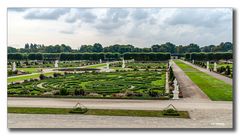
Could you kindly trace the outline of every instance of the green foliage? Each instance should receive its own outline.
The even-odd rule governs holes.
[[[85,94],[85,93],[84,89],[80,88],[76,88],[74,92],[75,95],[78,96],[84,96]]]
[[[61,88],[60,91],[60,95],[69,95],[69,91],[67,89],[63,88]]]
[[[46,78],[47,77],[43,74],[40,74],[39,77],[40,80],[42,80]]]
[[[207,61],[216,60],[214,61],[221,60],[226,60],[233,59],[233,54],[230,52],[224,52],[226,53],[220,52],[216,52],[218,53],[195,53],[185,54],[185,58],[188,60],[194,60],[205,61],[209,60]]]
[[[70,73],[63,76],[59,76],[55,78],[47,78],[43,80],[38,81],[34,81],[20,84],[12,84],[8,85],[8,90],[9,94],[15,94],[15,96],[18,96],[20,91],[28,89],[40,91],[38,92],[40,93],[35,95],[41,95],[47,92],[51,92],[51,93],[55,90],[60,90],[60,95],[64,96],[68,95],[75,96],[88,96],[92,93],[97,94],[96,97],[102,97],[103,95],[107,96],[111,96],[114,94],[129,92],[134,92],[129,94],[129,96],[134,97],[146,97],[150,98],[148,94],[148,89],[157,90],[159,95],[163,95],[165,93],[164,88],[165,90],[165,72],[161,73],[153,71],[127,71],[129,72],[101,73],[92,73],[70,74]],[[57,93],[53,93],[54,95],[58,95]],[[154,96],[156,95],[151,95]]]
[[[158,90],[151,90],[151,88],[148,92],[148,95],[152,97],[159,97],[159,93],[160,94]]]
[[[170,67],[169,72],[169,81],[173,81],[175,78],[174,73],[172,67]]]
[[[165,61],[170,59],[170,54],[168,53],[125,53],[124,55],[124,59],[128,60],[133,59],[137,61]]]
[[[232,101],[232,85],[230,85],[218,79],[196,69],[184,63],[179,60],[175,60],[175,62],[186,74],[205,94],[212,100],[219,101]]]
[[[89,110],[87,108],[83,107],[79,107],[72,109],[69,113],[79,114],[83,114],[87,112]]]
[[[89,115],[114,116],[127,116],[146,117],[167,117],[167,118],[171,117],[184,118],[189,118],[189,115],[187,111],[178,111],[179,115],[180,116],[169,116],[163,115],[163,111],[157,110],[130,110],[112,109],[88,109],[87,112],[83,113],[85,115]],[[8,113],[28,114],[73,114],[69,112],[73,110],[72,109],[66,108],[50,108],[24,107],[8,107]],[[76,111],[75,109],[74,113]]]
[[[174,109],[166,109],[168,110],[163,110],[163,115],[168,116],[179,116],[180,115],[178,111]]]

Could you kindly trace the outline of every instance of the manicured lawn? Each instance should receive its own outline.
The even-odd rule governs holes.
[[[39,78],[40,73],[37,74],[29,75],[28,75],[21,76],[13,77],[8,78],[8,83],[13,82],[21,81],[29,79],[33,78],[31,79],[35,79]],[[52,76],[54,72],[50,72],[48,73],[43,74],[46,76]]]
[[[163,115],[163,111],[157,110],[127,110],[109,109],[88,109],[88,111],[82,115],[92,115],[111,116],[127,116],[146,117],[165,117],[184,118],[190,118],[188,112],[186,111],[178,111],[180,115],[178,116],[171,116]],[[8,107],[8,113],[33,114],[71,114],[73,113],[68,113],[72,110],[69,108],[41,108],[23,107]],[[80,113],[79,115],[81,115]]]
[[[232,86],[228,84],[227,84],[223,81],[217,79],[209,75],[194,68],[178,60],[173,61],[179,66],[194,83],[199,86],[200,89],[206,94],[207,94],[210,99],[216,101],[232,101]]]
[[[18,70],[31,73],[35,73],[39,72],[41,68],[17,68],[17,70]]]
[[[85,67],[87,68],[95,68],[102,67],[106,66],[105,62],[104,64],[98,64]]]

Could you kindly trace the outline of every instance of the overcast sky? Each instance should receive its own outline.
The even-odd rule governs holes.
[[[107,46],[115,44],[131,44],[138,47],[149,47],[154,44],[161,44],[169,41],[177,45],[187,45],[191,43],[196,43],[201,46],[216,44],[227,41],[232,42],[232,9],[228,8],[8,8],[8,46],[18,47],[24,47],[24,43],[35,43],[49,45],[61,44],[63,43],[69,45],[73,48],[78,48],[82,45],[87,44],[101,43],[103,46]]]

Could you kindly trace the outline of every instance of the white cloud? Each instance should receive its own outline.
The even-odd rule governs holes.
[[[76,48],[83,44],[92,44],[96,42],[99,42],[106,46],[117,43],[122,44],[133,44],[140,47],[147,47],[157,43],[171,42],[178,45],[181,44],[185,45],[191,43],[196,43],[200,45],[218,44],[221,42],[228,41],[232,42],[232,9],[226,8],[30,8],[24,9],[10,8],[8,13],[9,17],[8,28],[9,44],[16,45],[23,45],[27,42],[35,42],[35,41],[46,44],[59,44],[60,42],[67,43]]]

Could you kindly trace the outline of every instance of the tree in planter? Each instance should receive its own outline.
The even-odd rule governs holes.
[[[172,67],[170,67],[169,72],[169,80],[172,81],[175,79],[174,73],[173,72]]]
[[[67,89],[63,88],[61,89],[60,90],[60,95],[68,95],[69,93]]]
[[[57,78],[55,77],[61,76],[61,74],[59,73],[55,73],[54,72],[53,77]]]
[[[230,75],[231,73],[230,67],[228,66],[226,66],[225,76],[226,75]]]
[[[76,87],[74,94],[75,92],[75,95],[79,96],[77,95],[84,96],[85,94],[85,93],[84,89],[80,88],[81,89],[77,88]]]
[[[39,76],[40,80],[42,80],[46,78],[47,77],[43,74],[40,74]]]
[[[156,90],[149,90],[148,92],[149,96],[154,97],[158,97],[159,96],[159,92]]]

